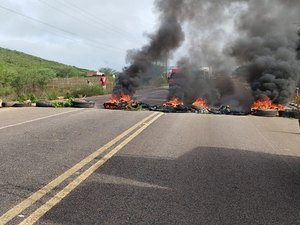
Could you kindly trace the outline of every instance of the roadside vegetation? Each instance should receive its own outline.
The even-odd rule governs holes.
[[[0,48],[0,98],[4,101],[21,101],[30,100],[34,102],[40,99],[54,100],[61,96],[68,98],[76,98],[82,96],[88,96],[99,95],[111,92],[113,80],[112,77],[108,77],[108,88],[104,91],[100,85],[98,77],[86,77],[87,70],[47,60],[20,52],[2,48]],[[114,72],[114,70],[107,68],[103,68],[108,75]],[[87,82],[88,79],[91,83],[90,86]]]
[[[110,68],[100,68],[99,71],[106,74],[107,78],[107,89],[104,91],[100,84],[99,77],[95,76],[87,77],[88,70],[47,60],[20,52],[2,48],[0,48],[0,98],[3,101],[16,101],[23,102],[28,101],[35,102],[39,100],[46,100],[50,101],[60,99],[58,98],[70,99],[86,97],[112,93],[115,80],[119,72],[116,71]],[[146,74],[143,74],[140,87],[149,86],[158,86],[166,84],[166,79],[162,75],[164,72],[164,67],[159,65],[153,65]],[[58,106],[62,103],[57,103]]]

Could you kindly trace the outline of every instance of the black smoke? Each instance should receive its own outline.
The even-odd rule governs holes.
[[[236,23],[239,36],[231,45],[231,51],[230,55],[236,59],[237,63],[245,68],[245,76],[250,85],[254,99],[269,97],[275,103],[287,103],[289,99],[293,94],[299,80],[300,66],[296,59],[296,54],[295,50],[297,41],[296,31],[294,21],[300,19],[299,11],[300,7],[299,1],[293,0],[286,1],[274,0],[264,0],[262,1],[250,0],[245,11],[241,15],[239,19]]]
[[[180,99],[186,105],[190,105],[199,97],[205,98],[210,104],[216,104],[220,97],[219,93],[216,88],[214,81],[210,77],[208,72],[198,68],[196,65],[192,64],[186,59],[182,59],[178,64],[180,69],[177,73],[172,76],[176,81],[174,85],[170,86],[168,100],[169,100],[175,97]]]
[[[160,25],[158,29],[155,34],[148,35],[150,41],[148,45],[144,46],[139,50],[129,51],[127,57],[131,65],[122,72],[119,76],[113,91],[114,94],[127,94],[132,96],[135,92],[139,85],[140,78],[150,67],[152,63],[165,60],[172,52],[174,50],[178,48],[184,40],[184,35],[179,18],[181,6],[185,0],[159,0],[155,2],[156,7],[160,12]],[[177,7],[171,7],[175,5]]]
[[[225,74],[221,75],[212,75],[209,71],[201,69],[197,65],[193,64],[186,58],[185,59],[181,59],[178,63],[180,70],[173,76],[176,80],[176,84],[171,86],[170,85],[168,99],[169,100],[175,97],[181,99],[185,105],[191,105],[196,99],[200,97],[206,99],[209,105],[211,106],[230,105],[231,109],[242,111],[248,111],[253,100],[250,90],[242,83],[238,80],[235,80]]]
[[[297,49],[296,47],[297,57],[296,57],[299,61],[300,59],[300,28],[298,31],[298,38],[299,36],[297,43]]]
[[[297,28],[295,24],[300,22],[300,5],[298,0],[193,0],[155,0],[155,7],[159,12],[160,24],[156,32],[149,36],[149,44],[138,50],[129,51],[128,57],[130,65],[120,76],[114,89],[115,94],[123,93],[133,95],[138,87],[141,75],[146,72],[153,62],[163,62],[177,49],[181,46],[183,58],[178,60],[178,66],[182,69],[178,75],[181,86],[175,90],[171,90],[169,97],[178,96],[188,103],[199,97],[205,98],[212,104],[221,104],[228,103],[247,108],[251,101],[263,97],[268,97],[275,103],[287,103],[299,82],[300,67],[299,63],[300,53],[300,36],[297,37]],[[203,66],[212,68],[212,76],[208,77],[201,69]],[[232,72],[239,68],[241,72],[239,81],[232,77]]]

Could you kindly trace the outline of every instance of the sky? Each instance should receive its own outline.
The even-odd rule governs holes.
[[[126,65],[126,54],[128,49],[138,49],[148,42],[147,34],[154,32],[158,24],[157,18],[158,14],[154,11],[153,0],[62,0],[0,0],[0,47],[19,51],[46,59],[86,69],[95,70],[106,67],[119,71]]]

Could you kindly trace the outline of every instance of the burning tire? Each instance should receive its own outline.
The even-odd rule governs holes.
[[[73,100],[72,102],[72,106],[76,108],[94,108],[95,104],[96,103],[92,101],[80,100]]]
[[[257,109],[254,115],[258,116],[273,117],[277,116],[278,114],[278,110],[276,109]]]

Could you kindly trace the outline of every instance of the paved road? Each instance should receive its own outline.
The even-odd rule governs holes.
[[[236,116],[189,114],[163,114],[144,111],[139,112],[112,111],[101,109],[62,109],[13,108],[0,110],[0,213],[2,224],[6,221],[10,224],[32,224],[88,224],[250,224],[277,225],[286,224],[300,224],[300,136],[297,120],[281,118],[269,118],[250,116]],[[156,97],[165,90],[156,90],[148,97],[155,101],[160,101]]]
[[[161,88],[150,88],[138,90],[136,94],[134,96],[134,100],[152,105],[160,105],[164,103],[166,101],[168,93],[168,89],[167,87],[163,87]],[[96,103],[96,108],[104,109],[103,108],[103,103],[109,99],[110,97],[110,95],[105,95],[107,96],[99,96],[86,98],[89,100],[95,101]]]

